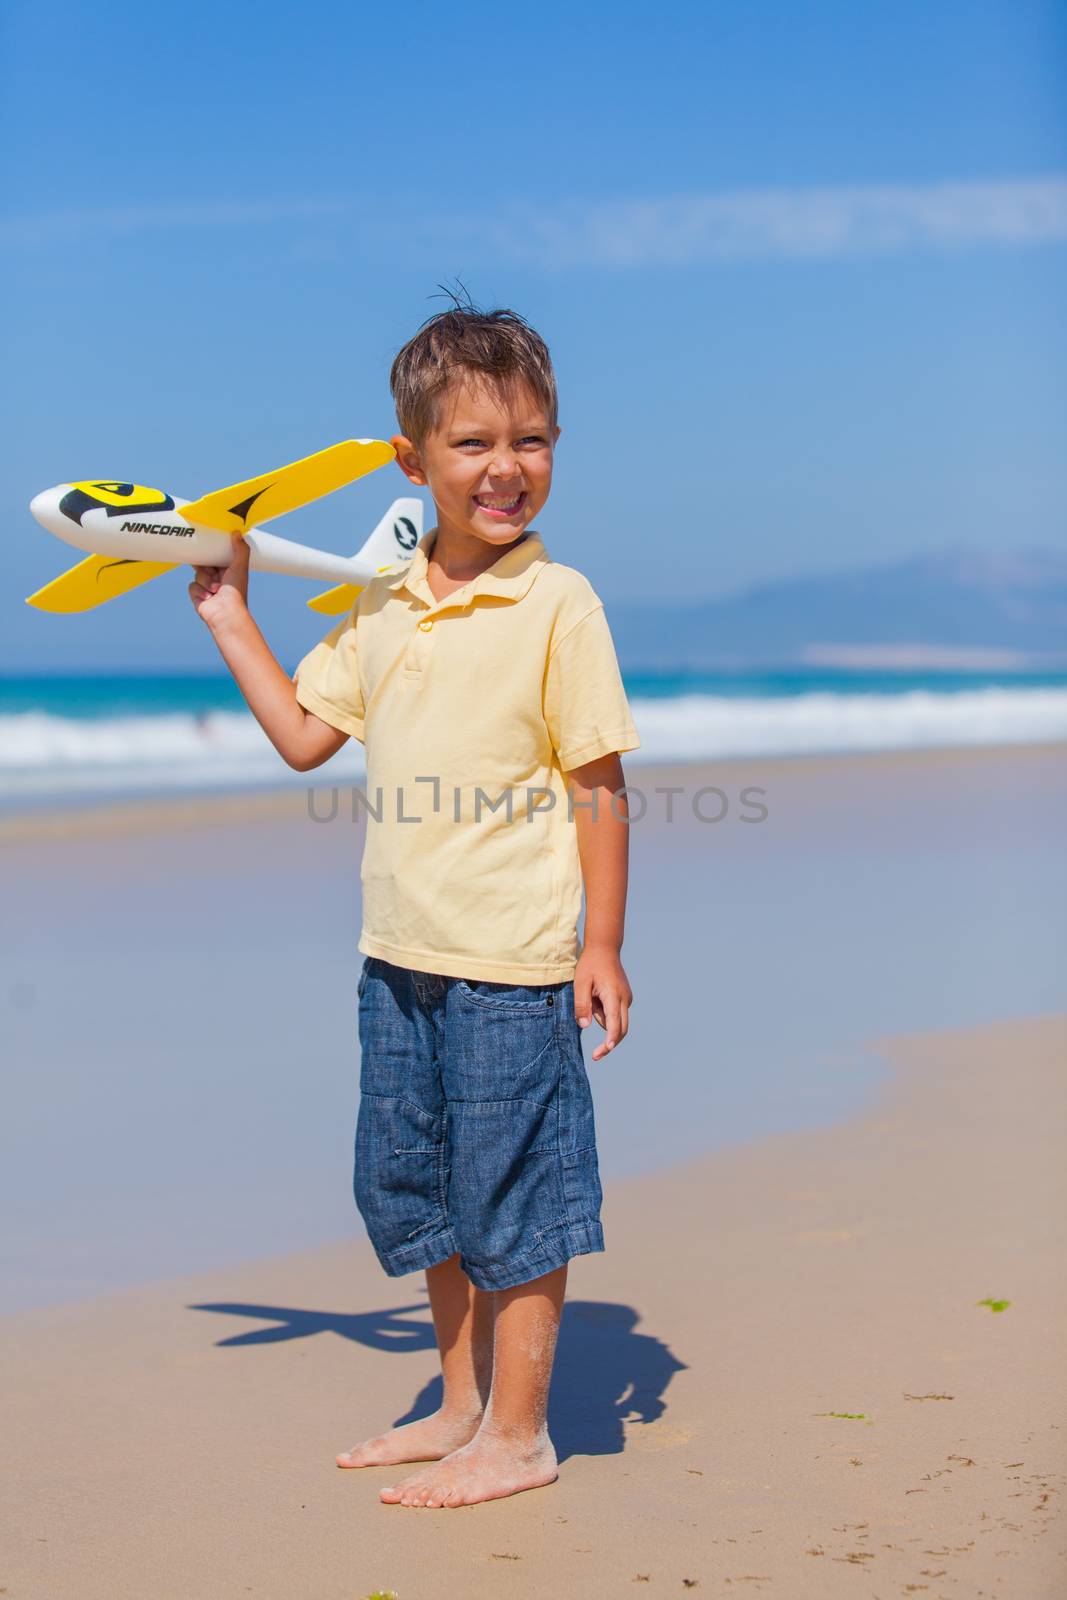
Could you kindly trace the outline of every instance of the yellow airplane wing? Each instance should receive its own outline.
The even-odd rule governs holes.
[[[214,492],[180,508],[180,515],[188,521],[232,534],[244,534],[248,529],[280,516],[338,489],[392,460],[395,454],[393,447],[382,441],[347,440],[277,470]]]
[[[152,579],[175,569],[175,564],[118,559],[100,555],[91,555],[27,598],[26,603],[38,609],[56,613],[70,613],[86,611],[117,597]]]
[[[342,584],[307,601],[308,607],[318,613],[326,615],[339,615],[351,609],[362,590],[362,586]]]

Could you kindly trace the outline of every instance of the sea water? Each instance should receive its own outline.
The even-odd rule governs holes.
[[[1049,742],[1067,738],[1067,673],[797,670],[702,673],[623,674],[642,746],[626,758],[628,766],[640,762]],[[225,676],[79,676],[0,678],[0,808],[10,811],[44,803],[67,803],[112,796],[308,784],[308,777],[286,768],[252,717],[232,680]],[[312,781],[356,781],[364,772],[361,747],[351,741]]]

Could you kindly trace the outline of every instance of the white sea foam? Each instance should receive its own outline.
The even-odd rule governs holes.
[[[993,745],[1054,741],[1067,739],[1067,690],[1038,688],[988,688],[947,693],[924,690],[887,694],[806,693],[790,697],[738,698],[691,694],[663,700],[634,700],[632,706],[643,748],[626,759],[679,759]]]
[[[40,711],[0,716],[0,799],[15,799],[22,796],[224,787],[308,781],[282,761],[250,714],[214,712],[197,717],[186,713],[70,719]],[[340,778],[363,773],[362,749],[349,743],[333,761],[328,771]]]
[[[747,698],[692,694],[668,698],[634,698],[631,705],[643,746],[627,757],[628,764],[649,761],[1028,743],[1067,740],[1067,690],[1056,688],[986,688],[948,693],[925,690],[879,694],[806,693],[790,697]],[[229,712],[74,718],[34,711],[0,716],[0,799],[10,802],[33,796],[158,791],[309,781],[285,766],[250,715]],[[315,775],[317,781],[349,781],[365,772],[362,749],[352,743]]]

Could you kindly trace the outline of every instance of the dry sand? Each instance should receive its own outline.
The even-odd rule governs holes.
[[[553,1397],[553,1431],[563,1462],[554,1486],[480,1507],[438,1512],[381,1506],[376,1492],[397,1470],[338,1471],[333,1453],[408,1412],[436,1371],[420,1278],[386,1280],[361,1242],[5,1319],[0,1339],[11,1402],[5,1434],[5,1536],[0,1591],[16,1600],[237,1600],[359,1600],[381,1587],[406,1600],[685,1593],[887,1597],[907,1594],[1049,1600],[1067,1591],[1060,1510],[1063,1492],[1062,1259],[1065,1018],[1043,1017],[980,1029],[872,1041],[898,1069],[873,1114],[852,1124],[772,1139],[608,1188],[608,1253],[575,1262]],[[987,1297],[1011,1301],[999,1313],[976,1303]]]

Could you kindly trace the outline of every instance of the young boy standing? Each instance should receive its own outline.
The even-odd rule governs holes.
[[[238,539],[227,569],[198,568],[189,593],[261,725],[286,761],[300,772],[320,766],[352,736],[366,744],[369,822],[362,866],[364,963],[358,983],[362,1089],[356,1136],[355,1197],[381,1265],[389,1275],[425,1271],[443,1372],[443,1403],[438,1413],[366,1441],[336,1458],[342,1467],[430,1462],[380,1493],[383,1502],[435,1507],[471,1504],[553,1482],[558,1462],[546,1428],[547,1397],[570,1257],[604,1249],[593,1109],[579,1031],[595,1019],[606,1032],[592,1059],[603,1059],[626,1035],[632,992],[621,963],[629,827],[619,753],[638,746],[602,604],[584,576],[552,560],[531,525],[548,498],[558,429],[555,379],[545,342],[515,313],[458,307],[432,318],[398,354],[391,377],[401,432],[392,440],[401,470],[432,495],[437,519],[405,570],[377,577],[289,680],[247,611],[247,547]],[[586,915],[581,953],[576,935],[584,877]]]

